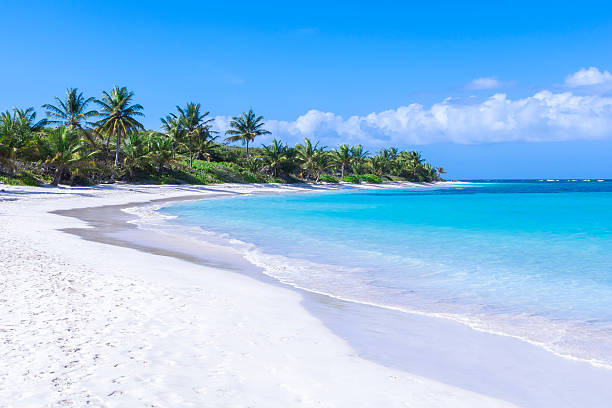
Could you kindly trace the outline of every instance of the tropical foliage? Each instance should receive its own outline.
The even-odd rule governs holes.
[[[253,141],[258,136],[270,134],[270,132],[264,128],[263,116],[256,116],[251,108],[247,113],[243,112],[240,116],[233,117],[229,125],[230,127],[225,133],[227,136],[226,141],[231,142],[240,141],[244,144],[246,144],[246,156],[248,160],[250,158],[249,151],[249,142]]]
[[[77,170],[83,166],[88,165],[94,165],[89,159],[97,152],[86,152],[83,141],[74,129],[62,126],[58,128],[49,130],[46,138],[44,138],[40,148],[44,156],[47,157],[45,163],[53,164],[55,168],[54,178],[51,184],[57,186],[61,180],[64,171],[69,167],[73,172],[73,176],[77,174]]]
[[[55,97],[52,103],[43,105],[47,118],[39,121],[34,108],[16,108],[0,113],[0,182],[32,184],[47,182],[56,185],[62,183],[92,183],[122,181],[160,183],[284,182],[328,182],[373,183],[398,180],[428,182],[440,180],[444,170],[426,162],[419,152],[412,150],[400,151],[394,147],[378,149],[372,156],[362,145],[341,144],[331,150],[308,138],[292,147],[279,139],[265,139],[271,132],[266,129],[264,118],[250,109],[233,118],[226,124],[215,124],[209,112],[195,102],[186,103],[161,119],[160,130],[145,130],[139,118],[143,116],[143,107],[135,101],[135,94],[125,87],[115,87],[98,98],[87,96],[76,88],[68,88],[64,97]],[[218,142],[215,129],[224,131],[224,142]],[[269,140],[258,147],[252,147],[257,140]]]
[[[107,135],[107,149],[110,142],[111,137],[116,137],[116,152],[114,164],[116,167],[119,161],[120,143],[122,138],[126,137],[131,133],[140,129],[144,129],[143,125],[134,118],[138,116],[145,116],[142,112],[143,108],[141,105],[132,103],[134,93],[130,91],[125,87],[120,88],[115,86],[110,93],[104,91],[101,99],[95,99],[95,103],[100,106],[100,111],[96,114],[102,118],[95,123],[99,133]]]

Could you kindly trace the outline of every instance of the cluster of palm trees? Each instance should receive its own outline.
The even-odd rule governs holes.
[[[146,130],[138,120],[143,114],[143,106],[134,103],[134,94],[125,87],[115,87],[109,92],[103,92],[100,98],[86,97],[77,88],[69,88],[64,98],[54,97],[54,103],[43,105],[47,118],[38,121],[34,109],[15,109],[0,114],[0,170],[14,171],[17,162],[37,162],[49,167],[53,173],[53,184],[58,184],[68,169],[72,179],[83,168],[93,168],[97,164],[108,163],[125,170],[132,179],[138,171],[159,172],[180,165],[193,169],[195,159],[212,161],[221,157],[273,178],[298,179],[309,181],[372,173],[380,177],[395,176],[418,181],[431,181],[439,179],[443,171],[424,162],[418,152],[382,149],[372,156],[360,145],[350,146],[344,144],[331,151],[308,139],[292,148],[275,139],[268,145],[253,149],[252,145],[257,137],[270,134],[265,128],[263,117],[255,114],[252,109],[232,118],[225,133],[224,143],[242,142],[246,147],[244,156],[236,155],[229,159],[219,152],[230,149],[216,141],[218,137],[209,111],[204,111],[199,103],[190,102],[161,119],[161,131]]]
[[[343,179],[347,176],[373,174],[381,178],[391,176],[416,181],[433,181],[440,180],[444,171],[442,167],[435,168],[424,161],[420,153],[415,151],[400,151],[395,148],[382,148],[375,155],[371,155],[362,145],[351,146],[343,144],[332,150],[326,150],[326,147],[319,146],[319,142],[314,143],[306,137],[303,142],[292,148],[275,139],[268,145],[263,145],[259,155],[255,158],[261,161],[263,170],[276,177],[282,172],[288,174],[297,170],[301,179],[318,181],[322,179],[330,180],[335,175]]]

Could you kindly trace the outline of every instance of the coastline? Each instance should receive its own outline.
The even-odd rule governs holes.
[[[409,393],[414,399],[405,399],[406,390],[394,390],[391,399],[381,399],[380,395],[367,393],[351,403],[357,406],[367,406],[372,403],[397,404],[408,401],[417,406],[459,406],[471,399],[470,406],[494,406],[504,400],[523,406],[576,406],[580,403],[595,407],[606,398],[605,384],[612,376],[599,376],[600,370],[581,363],[567,361],[519,340],[475,331],[462,325],[433,317],[413,315],[381,309],[373,306],[361,305],[303,291],[291,289],[291,293],[298,293],[299,312],[291,310],[290,315],[307,312],[315,317],[315,321],[326,330],[325,335],[344,342],[352,357],[397,375],[417,378],[430,386],[450,387],[442,393],[450,397],[430,402],[431,396],[411,389]],[[168,251],[169,238],[143,242],[143,237],[126,235],[126,229],[136,229],[129,221],[135,218],[120,209],[138,205],[151,206],[151,200],[142,200],[142,194],[158,200],[177,200],[225,197],[233,194],[274,193],[280,190],[258,186],[254,189],[228,185],[213,189],[184,188],[159,198],[159,188],[142,187],[134,200],[125,190],[121,199],[112,194],[104,200],[105,207],[88,207],[64,212],[71,207],[59,208],[57,214],[76,216],[82,221],[74,222],[74,218],[61,217],[71,233],[77,232],[98,248],[100,243],[128,247],[149,253],[148,262],[154,261],[150,256],[179,259],[222,274],[221,279],[235,275],[232,271],[239,271],[275,290],[286,291],[286,287],[270,278],[262,279],[263,274],[236,261],[236,256],[218,246],[202,252],[202,246],[190,249],[184,242],[171,244]],[[107,218],[112,228],[123,228],[122,232],[108,230],[99,222]],[[190,273],[181,274],[178,281],[192,281],[196,268]],[[319,395],[321,402],[347,396],[331,395]],[[577,394],[567,387],[568,380],[582,391]],[[99,198],[91,200],[91,205],[100,205]],[[534,383],[546,384],[546,388],[534,387]],[[366,186],[366,188],[385,188],[394,186]],[[489,401],[483,394],[499,399]],[[314,191],[310,188],[288,191]],[[471,400],[474,394],[483,400]],[[100,239],[106,235],[107,241]],[[222,262],[231,258],[232,262]]]
[[[83,188],[31,188],[3,186],[0,198],[3,280],[2,306],[4,347],[0,394],[0,405],[38,406],[54,405],[189,406],[207,405],[270,406],[430,406],[507,406],[511,404],[359,358],[350,347],[303,308],[300,294],[215,267],[198,265],[172,257],[156,255],[124,247],[91,242],[58,230],[68,228],[93,228],[82,221],[49,213],[58,210],[133,203],[205,193],[245,192],[262,186],[133,186],[126,185]]]
[[[213,260],[218,265],[224,260],[232,258],[232,264],[224,264],[226,269],[240,272],[263,282],[285,288],[289,286],[300,293],[303,299],[302,304],[337,335],[345,339],[358,354],[383,365],[422,375],[455,386],[511,402],[523,406],[579,406],[588,401],[589,406],[606,406],[612,394],[605,391],[605,384],[612,380],[612,371],[587,361],[558,355],[542,346],[514,336],[475,328],[461,321],[445,315],[411,311],[346,299],[281,282],[270,276],[260,267],[245,261],[244,252],[229,248],[225,239],[220,242],[216,235],[202,237],[201,231],[183,230],[183,226],[170,223],[160,230],[155,219],[161,216],[156,210],[172,202],[158,202],[152,204],[123,209],[146,219],[142,223],[137,220],[128,221],[146,228],[146,232],[165,236],[156,242],[142,234],[119,233],[127,245],[144,244],[148,251],[159,251],[160,242],[167,246],[170,241],[178,251],[175,255],[203,265]],[[547,384],[547,388],[533,388],[533,382]],[[67,215],[83,219],[82,213],[77,211]],[[566,387],[569,378],[579,392]],[[155,226],[149,229],[149,218],[153,218]],[[94,240],[104,239],[99,234]],[[209,199],[224,198],[218,195]],[[199,238],[191,238],[192,232]],[[501,373],[499,366],[506,368]],[[81,230],[80,237],[86,237]]]

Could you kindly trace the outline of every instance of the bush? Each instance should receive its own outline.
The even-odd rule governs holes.
[[[41,182],[36,178],[30,174],[24,173],[15,176],[1,175],[0,173],[0,184],[20,186],[30,186],[41,187]]]
[[[358,176],[361,181],[367,183],[382,183],[382,179],[378,176],[373,174],[366,174]]]
[[[281,179],[277,178],[272,178],[268,180],[268,183],[283,183],[285,182]]]
[[[335,178],[329,175],[328,175],[325,174],[320,176],[320,181],[331,183],[338,183],[338,180]]]
[[[359,177],[355,176],[347,176],[343,178],[344,181],[350,183],[360,183],[361,181]]]

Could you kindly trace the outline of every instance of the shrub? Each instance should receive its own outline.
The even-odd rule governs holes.
[[[344,181],[350,183],[360,183],[361,181],[359,177],[355,176],[347,176],[343,178]]]
[[[320,181],[331,183],[338,183],[338,180],[335,178],[329,175],[324,174],[320,176]]]
[[[15,176],[1,175],[0,173],[0,184],[12,185],[21,186],[31,186],[40,187],[41,185],[40,181],[36,178],[30,174],[23,173]]]
[[[367,183],[382,183],[382,179],[378,176],[373,174],[366,174],[358,176],[361,181]]]
[[[281,179],[277,178],[272,178],[268,180],[268,183],[283,183],[285,182]]]

